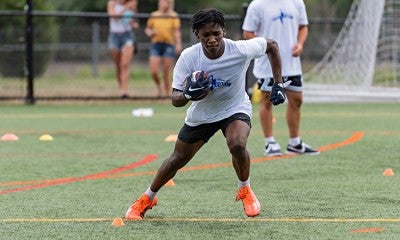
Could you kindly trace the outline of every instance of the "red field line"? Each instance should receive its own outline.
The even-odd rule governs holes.
[[[153,161],[159,157],[156,155],[147,155],[145,158],[139,161],[134,163],[128,164],[124,166],[110,170],[94,174],[84,176],[80,177],[66,178],[50,180],[48,180],[38,184],[29,185],[22,187],[16,188],[0,191],[0,195],[5,194],[18,192],[30,190],[40,188],[51,186],[64,184],[91,179],[98,179],[103,178],[109,175],[118,173],[119,172],[134,168],[147,164]]]
[[[361,140],[364,135],[364,132],[354,132],[351,137],[343,141],[336,143],[330,144],[317,149],[322,152],[335,149],[341,147],[352,144],[356,142]],[[214,169],[216,168],[233,166],[231,162],[226,162],[224,163],[220,163],[206,164],[195,166],[190,166],[184,167],[178,171],[180,172],[184,172],[196,170]],[[120,173],[107,176],[107,178],[116,178],[129,177],[147,175],[154,175],[157,171],[149,171],[151,172],[146,172],[124,173]],[[252,159],[251,162],[254,163],[269,161],[276,160],[280,160],[298,156],[299,155],[295,155],[285,154],[279,157],[265,157]]]
[[[372,233],[381,232],[385,230],[384,228],[380,227],[375,227],[371,228],[367,228],[357,229],[352,230],[353,233]]]
[[[0,184],[0,186],[5,186],[29,184],[34,184],[22,187],[16,188],[0,191],[0,195],[5,194],[24,191],[51,186],[86,180],[98,179],[103,178],[119,178],[137,176],[150,175],[154,175],[157,171],[152,171],[129,173],[120,173],[120,172],[141,166],[149,163],[153,161],[157,158],[157,155],[148,155],[143,159],[138,162],[130,164],[104,172],[94,174],[81,177],[44,180],[24,181],[16,182],[12,182]],[[343,141],[331,144],[318,148],[318,150],[322,152],[339,148],[344,146],[349,145],[361,140],[364,135],[364,132],[354,132],[351,137]],[[184,167],[178,171],[183,172],[197,170],[212,169],[231,166],[232,164],[230,161],[225,163],[205,164],[196,166],[192,166]],[[294,157],[299,155],[293,155],[285,154],[280,157],[264,157],[250,160],[254,163],[282,159]]]

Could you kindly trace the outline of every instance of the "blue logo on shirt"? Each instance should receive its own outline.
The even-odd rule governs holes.
[[[293,15],[289,14],[290,13],[285,13],[281,8],[280,10],[280,14],[272,19],[274,20],[272,21],[280,20],[281,23],[283,23],[285,17],[286,18],[293,19]]]
[[[222,79],[214,78],[213,77],[211,84],[211,90],[213,90],[217,88],[225,87],[229,87],[231,86],[231,82],[230,81],[226,81]]]

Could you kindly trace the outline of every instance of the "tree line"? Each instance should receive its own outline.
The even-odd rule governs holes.
[[[48,0],[32,0],[34,10],[47,11],[101,12],[106,13],[107,0],[85,1],[79,0],[66,0],[62,1]],[[180,14],[192,14],[198,9],[210,7],[214,7],[222,11],[226,14],[239,15],[243,14],[243,6],[252,0],[231,0],[227,1],[213,0],[175,0],[175,10]],[[344,18],[347,14],[352,2],[348,0],[304,0],[307,7],[309,17],[322,18]],[[0,17],[0,27],[1,44],[14,44],[23,43],[25,20],[24,16],[15,16],[11,17],[4,15]],[[59,35],[58,32],[60,27],[56,22],[56,18],[52,17],[34,18],[35,32],[35,41],[49,43],[47,44],[58,42]],[[0,74],[7,76],[23,76],[24,72],[23,68],[15,68],[24,57],[23,51],[1,53],[6,61],[0,61]],[[34,51],[35,58],[34,67],[36,70],[34,75],[40,75],[44,70],[48,61],[52,56],[52,51]],[[16,10],[23,11],[26,4],[27,0],[0,0],[0,10]],[[158,0],[138,0],[139,4],[139,12],[144,13],[149,13],[157,9]],[[64,26],[76,24],[76,18],[72,18],[63,22]]]
[[[250,0],[231,0],[227,1],[213,0],[175,0],[175,9],[178,13],[187,14],[193,14],[197,8],[198,9],[210,7],[214,7],[222,11],[227,14],[241,14],[243,10],[243,5],[252,1]],[[34,9],[39,10],[70,11],[106,12],[107,0],[86,1],[78,0],[59,1],[49,0],[40,0],[38,1],[32,1],[34,5]],[[342,18],[346,16],[353,1],[345,0],[304,0],[307,7],[309,17],[328,17],[326,18],[337,17]],[[26,0],[4,0],[0,2],[0,9],[7,10],[23,10]],[[139,11],[143,13],[149,13],[157,8],[157,4],[158,0],[138,0],[139,4]]]

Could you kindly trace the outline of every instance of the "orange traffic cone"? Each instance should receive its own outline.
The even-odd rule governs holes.
[[[19,139],[19,137],[12,133],[7,133],[2,136],[1,137],[1,141],[18,141]]]
[[[111,225],[114,226],[124,226],[125,225],[122,219],[123,218],[115,218],[112,223]]]
[[[179,137],[175,134],[167,136],[164,140],[166,141],[164,142],[176,142],[177,141],[177,137]]]
[[[174,181],[172,180],[174,179],[170,179],[165,185],[165,186],[169,186],[172,187],[176,185]]]
[[[392,169],[390,168],[389,168],[385,169],[385,171],[383,173],[384,176],[394,176],[394,173]]]

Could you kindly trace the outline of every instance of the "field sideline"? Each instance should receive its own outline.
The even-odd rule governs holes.
[[[0,227],[2,231],[0,239],[396,239],[400,237],[399,216],[398,174],[400,167],[400,155],[396,149],[400,140],[400,109],[396,103],[353,103],[305,104],[302,113],[302,139],[322,152],[317,156],[301,156],[263,157],[262,152],[263,140],[258,115],[258,105],[254,105],[253,128],[247,144],[252,161],[252,186],[262,205],[262,213],[256,218],[245,218],[240,202],[234,202],[235,191],[237,182],[222,134],[218,133],[203,148],[195,158],[174,177],[175,186],[165,186],[159,193],[159,204],[147,213],[143,221],[124,221],[125,225],[120,227],[111,226],[113,219],[123,216],[128,207],[148,186],[153,175],[164,158],[172,152],[173,142],[166,141],[167,137],[175,135],[183,123],[186,108],[174,108],[167,102],[122,102],[115,103],[40,103],[34,106],[7,104],[0,105],[0,134],[13,133],[19,137],[19,141],[13,142],[0,141]],[[287,145],[287,130],[285,122],[285,106],[275,108],[275,136],[282,147]],[[133,117],[131,113],[133,109],[150,107],[154,110],[154,117]],[[42,134],[48,134],[54,137],[54,141],[38,141]],[[385,168],[393,168],[394,176],[382,176]]]

